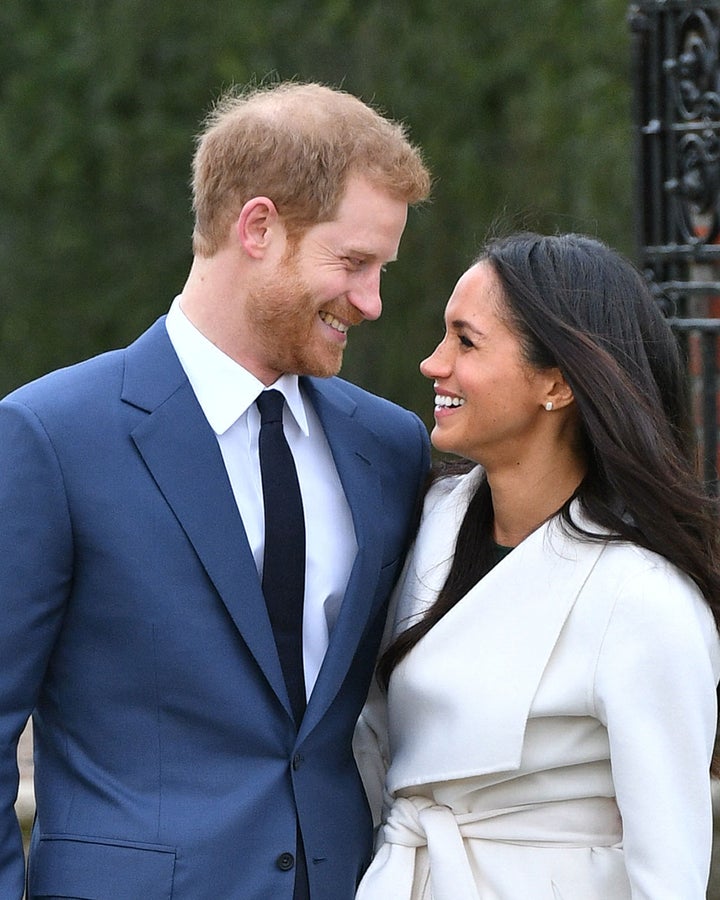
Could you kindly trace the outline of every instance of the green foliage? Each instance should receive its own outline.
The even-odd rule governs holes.
[[[3,0],[0,20],[0,393],[46,370],[125,343],[165,309],[182,286],[190,260],[191,215],[188,183],[194,131],[214,98],[228,84],[294,77],[340,85],[407,123],[414,140],[422,146],[436,179],[432,203],[412,213],[399,260],[386,275],[384,318],[352,334],[344,375],[430,416],[430,393],[416,366],[439,338],[442,309],[453,285],[490,231],[521,227],[592,232],[629,253],[632,249],[629,41],[625,4],[615,0],[535,0],[529,4],[467,0],[363,0],[219,0],[202,5],[184,0]]]

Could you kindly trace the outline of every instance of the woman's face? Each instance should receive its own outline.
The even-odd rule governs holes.
[[[499,465],[519,465],[544,429],[545,404],[554,379],[551,370],[534,370],[524,359],[519,338],[505,323],[501,314],[503,300],[499,281],[489,262],[480,262],[467,271],[457,283],[445,311],[445,336],[432,355],[420,364],[421,373],[435,382],[435,426],[432,432],[432,443],[438,450],[459,455],[480,463],[487,468]]]

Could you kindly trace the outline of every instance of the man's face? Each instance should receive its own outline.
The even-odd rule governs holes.
[[[286,253],[270,274],[251,293],[246,306],[247,320],[255,340],[255,372],[267,385],[286,372],[326,377],[337,373],[341,366],[349,328],[367,319],[377,319],[381,312],[380,281],[384,266],[396,258],[407,217],[407,204],[393,198],[361,177],[350,177],[335,219],[312,226],[294,243],[288,245]]]

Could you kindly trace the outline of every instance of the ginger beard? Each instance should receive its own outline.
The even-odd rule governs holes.
[[[262,358],[264,364],[279,374],[286,373],[327,377],[337,374],[341,368],[346,341],[329,338],[327,328],[318,315],[322,311],[333,314],[341,320],[354,324],[361,320],[356,310],[338,296],[323,303],[299,274],[297,260],[292,254],[287,254],[276,273],[250,292],[246,306],[247,320],[257,343],[256,351]]]

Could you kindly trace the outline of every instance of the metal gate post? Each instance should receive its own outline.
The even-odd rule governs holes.
[[[632,58],[634,90],[635,222],[638,262],[685,349],[695,402],[694,412],[705,480],[718,490],[718,371],[720,332],[720,0],[641,0],[630,5],[628,18],[632,33]]]

